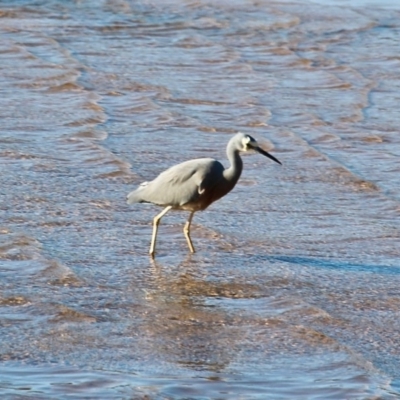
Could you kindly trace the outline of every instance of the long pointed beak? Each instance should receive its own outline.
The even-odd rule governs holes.
[[[269,158],[279,164],[282,165],[282,163],[276,158],[270,154],[259,147],[254,147],[254,150],[263,155]]]

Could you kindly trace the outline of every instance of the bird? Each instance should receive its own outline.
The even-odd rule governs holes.
[[[138,187],[127,195],[127,204],[142,203],[151,203],[165,208],[153,218],[153,230],[149,254],[154,258],[158,228],[161,218],[171,210],[180,210],[189,211],[190,213],[183,230],[190,252],[194,254],[195,250],[190,235],[191,224],[195,212],[204,210],[211,204],[229,193],[237,183],[242,173],[243,163],[240,153],[253,150],[269,158],[277,163],[282,164],[279,160],[261,148],[256,140],[250,135],[239,132],[228,141],[226,152],[230,165],[227,169],[217,160],[210,158],[202,158],[189,160],[173,166],[158,175],[153,181],[141,183]]]

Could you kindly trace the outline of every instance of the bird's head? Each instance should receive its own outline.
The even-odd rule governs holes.
[[[253,150],[267,157],[280,164],[282,163],[276,158],[261,148],[258,143],[252,136],[239,133],[241,134],[237,134],[240,136],[240,146],[239,150],[244,152]]]

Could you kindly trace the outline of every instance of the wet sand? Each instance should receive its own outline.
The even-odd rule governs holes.
[[[321,2],[315,1],[112,1],[38,2],[17,0],[0,3],[0,116],[0,188],[0,395],[6,399],[251,399],[396,399],[400,397],[400,237],[399,134],[400,6],[394,1]],[[127,206],[125,195],[141,182],[151,179],[170,165],[195,157],[214,157],[226,163],[225,144],[237,130],[251,134],[283,163],[282,167],[258,155],[245,155],[243,175],[234,191],[202,213],[196,213],[191,234],[198,253],[189,255],[182,230],[187,213],[177,212],[166,215],[160,227],[156,260],[148,258],[152,220],[159,208],[149,205]]]

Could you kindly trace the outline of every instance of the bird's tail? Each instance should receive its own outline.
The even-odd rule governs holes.
[[[148,182],[144,182],[136,189],[131,192],[127,195],[127,202],[128,204],[141,203],[146,201],[141,197],[141,192],[144,187],[147,186]]]
[[[127,196],[127,202],[128,204],[141,203],[144,201],[141,196],[140,193],[140,188],[130,192]]]

